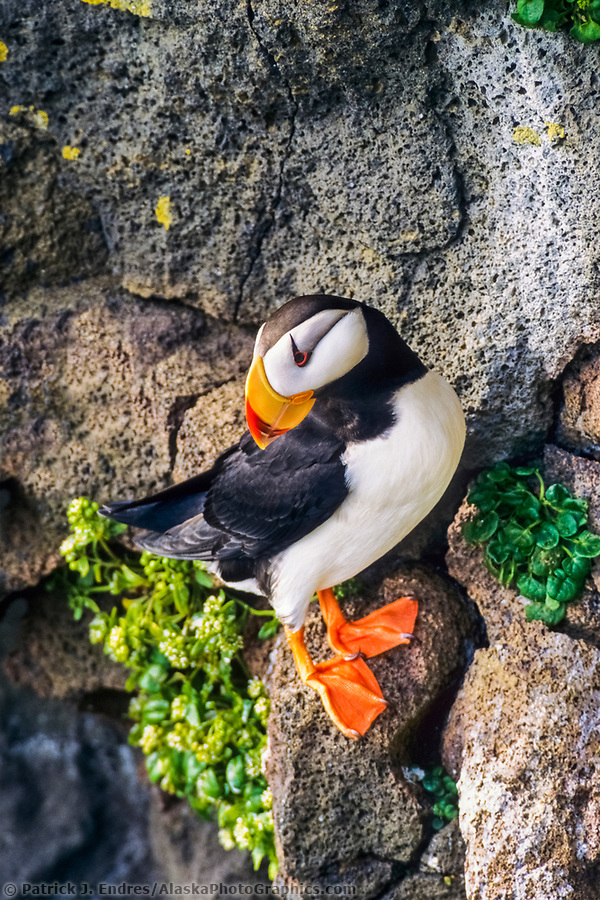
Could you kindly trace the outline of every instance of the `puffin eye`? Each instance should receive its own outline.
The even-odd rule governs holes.
[[[302,367],[306,365],[309,360],[311,355],[311,351],[306,352],[300,350],[295,343],[293,337],[290,335],[292,347],[293,358],[295,363],[298,367]]]

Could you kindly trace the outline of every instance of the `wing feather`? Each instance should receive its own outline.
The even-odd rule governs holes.
[[[136,538],[138,545],[157,554],[178,558],[201,559],[209,562],[223,560],[237,561],[265,559],[277,554],[316,528],[330,517],[343,501],[348,491],[341,456],[346,445],[309,416],[302,424],[260,451],[249,434],[222,456],[208,472],[144,500],[126,504],[112,504],[104,511],[112,518],[148,529]]]

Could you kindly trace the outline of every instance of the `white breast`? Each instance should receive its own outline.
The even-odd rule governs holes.
[[[272,603],[282,621],[295,631],[302,625],[310,599],[315,591],[335,585],[358,573],[390,550],[422,520],[442,496],[458,465],[465,438],[465,422],[460,402],[451,386],[438,374],[429,371],[424,377],[398,390],[394,401],[395,425],[381,437],[348,446],[343,458],[347,468],[348,496],[328,521],[279,555],[272,569]]]

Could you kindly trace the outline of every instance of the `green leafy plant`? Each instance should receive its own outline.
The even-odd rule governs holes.
[[[266,856],[272,878],[278,869],[273,840],[272,798],[260,766],[265,745],[269,699],[261,680],[251,677],[241,655],[243,629],[249,615],[263,615],[266,620],[260,633],[264,637],[274,633],[279,624],[273,612],[253,610],[238,598],[216,589],[202,563],[155,557],[145,552],[140,555],[110,541],[127,528],[98,515],[98,505],[82,497],[69,504],[68,517],[72,532],[60,547],[69,567],[57,570],[47,584],[48,590],[65,590],[76,620],[87,610],[94,614],[89,627],[90,641],[102,644],[107,655],[131,670],[126,687],[135,693],[128,712],[135,723],[130,733],[130,742],[144,750],[150,780],[172,794],[187,798],[194,809],[204,816],[216,813],[221,843],[228,849],[236,846],[250,851],[256,869]],[[109,612],[102,611],[97,600],[108,595],[119,597],[119,603]]]
[[[440,830],[450,821],[458,817],[458,792],[456,784],[452,778],[447,774],[442,766],[437,766],[424,772],[421,782],[424,789],[432,795],[433,811],[432,827],[436,830]]]
[[[600,39],[600,0],[517,0],[517,12],[512,14],[512,18],[520,25],[531,28],[538,28],[553,32],[567,29],[573,38],[583,43],[592,43]]]
[[[333,588],[334,594],[338,600],[345,600],[360,596],[363,590],[363,587],[359,579],[353,577],[338,585]]]
[[[505,587],[515,583],[522,596],[531,601],[525,610],[528,620],[538,619],[554,627],[564,619],[567,604],[580,596],[591,567],[591,560],[600,554],[600,537],[587,529],[588,505],[586,500],[574,497],[563,485],[553,484],[546,488],[539,471],[533,467],[511,467],[505,463],[499,463],[493,469],[480,473],[466,499],[477,508],[477,514],[463,525],[463,535],[468,543],[482,546],[485,566]]]

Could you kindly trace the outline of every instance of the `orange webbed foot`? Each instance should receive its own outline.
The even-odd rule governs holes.
[[[380,654],[399,645],[410,643],[418,610],[418,602],[410,597],[403,597],[385,606],[358,620],[347,621],[340,610],[332,590],[317,591],[321,608],[327,627],[329,641],[335,652],[348,657],[360,652],[369,658]]]
[[[324,708],[336,726],[348,737],[355,739],[365,734],[374,720],[387,706],[377,680],[363,659],[357,657],[350,659],[338,657],[316,665],[312,660],[305,645],[303,629],[293,632],[286,629],[286,633],[302,681],[317,691],[321,698]]]
[[[338,728],[348,737],[355,739],[365,734],[375,719],[387,706],[376,678],[365,662],[360,658],[350,660],[338,657],[315,666],[315,670],[306,680],[306,684],[318,691],[326,711]]]

